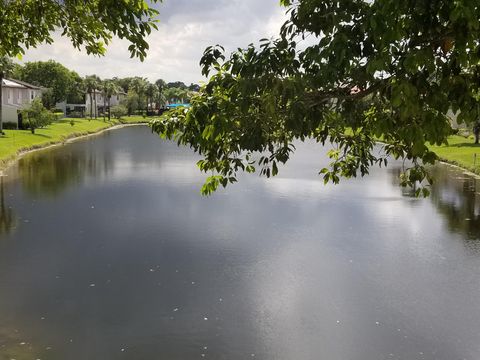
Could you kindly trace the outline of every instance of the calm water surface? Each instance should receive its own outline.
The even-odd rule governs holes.
[[[162,141],[143,126],[120,130],[25,157],[0,180],[0,359],[85,360],[109,359],[162,360],[216,359],[335,360],[417,359],[480,359],[480,183],[457,171],[444,167],[435,169],[437,182],[430,199],[415,199],[397,186],[397,168],[374,169],[368,178],[341,182],[340,186],[324,186],[316,172],[327,162],[315,144],[301,144],[292,162],[273,180],[246,175],[238,184],[207,198],[198,195],[204,177],[195,166],[197,159],[190,151]]]

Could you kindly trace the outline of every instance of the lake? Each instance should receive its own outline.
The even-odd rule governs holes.
[[[426,359],[480,359],[480,183],[447,165],[434,168],[436,182],[428,199],[417,199],[398,185],[399,164],[373,169],[368,177],[325,186],[317,172],[328,162],[321,147],[312,143],[300,144],[291,162],[273,180],[242,174],[240,182],[205,198],[198,193],[205,177],[195,166],[198,157],[189,150],[160,139],[145,126],[125,128],[25,156],[1,178],[0,199],[0,359],[82,360],[113,359],[158,360],[221,359],[329,360]]]

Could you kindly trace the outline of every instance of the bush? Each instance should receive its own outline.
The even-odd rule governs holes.
[[[35,133],[35,129],[51,124],[55,119],[54,114],[46,109],[43,105],[42,101],[38,97],[32,101],[29,107],[23,110],[22,113],[24,126],[30,129],[33,134]]]
[[[123,116],[125,116],[128,112],[128,108],[122,105],[117,105],[112,107],[111,106],[110,112],[113,117],[119,119]]]
[[[2,126],[4,130],[13,130],[17,129],[17,123],[9,122],[6,122],[2,123]]]
[[[81,111],[70,111],[72,112],[68,113],[67,117],[72,118],[82,118],[84,117],[84,113]]]

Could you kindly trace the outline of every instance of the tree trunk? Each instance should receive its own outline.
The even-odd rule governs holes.
[[[103,98],[104,102],[103,115],[103,120],[105,123],[106,116],[105,118],[106,106],[106,97],[104,93],[104,100]]]
[[[92,92],[89,92],[90,102],[90,119],[94,118],[93,117],[93,103]]]
[[[0,135],[3,135],[3,79],[4,75],[3,71],[0,71]]]
[[[108,120],[110,123],[111,117],[111,97],[109,97],[108,100]]]
[[[97,119],[97,105],[96,90],[93,91],[94,97],[95,106],[94,113],[95,119]]]

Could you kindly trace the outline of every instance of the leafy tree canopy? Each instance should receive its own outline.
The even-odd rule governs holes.
[[[132,57],[136,56],[143,60],[149,47],[144,38],[156,28],[155,19],[158,14],[157,10],[150,7],[146,1],[142,0],[115,1],[97,0],[80,1],[76,0],[0,0],[0,56],[8,56],[12,57],[24,54],[25,50],[43,43],[53,43],[52,34],[55,30],[60,30],[61,34],[70,38],[74,47],[79,49],[84,48],[88,54],[103,55],[113,36],[128,40],[131,44],[128,48]],[[150,0],[149,3],[158,3],[162,0]]]
[[[169,88],[174,88],[187,89],[187,88],[186,84],[180,81],[176,81],[174,82],[170,82],[166,85],[168,89]]]
[[[83,102],[83,98],[82,79],[77,73],[68,69],[59,63],[52,60],[44,62],[40,61],[36,62],[27,62],[24,66],[19,68],[16,75],[22,80],[38,86],[40,86],[51,89],[51,101],[54,106],[56,102],[66,101],[70,103],[74,103]]]
[[[479,118],[480,54],[480,0],[406,0],[349,0],[335,1],[313,0],[282,0],[282,4],[288,7],[289,20],[282,26],[278,39],[260,40],[260,45],[238,50],[227,56],[221,46],[207,48],[201,61],[204,75],[211,76],[209,81],[191,101],[191,108],[170,112],[167,118],[153,122],[152,128],[164,137],[177,139],[178,143],[189,145],[204,157],[198,164],[201,170],[215,173],[204,184],[203,192],[208,194],[220,186],[235,182],[237,171],[259,172],[267,176],[277,175],[279,163],[286,163],[295,148],[293,142],[309,138],[333,148],[329,153],[332,161],[328,168],[318,169],[326,181],[338,182],[340,178],[367,174],[370,166],[377,164],[386,165],[388,156],[411,159],[411,165],[402,176],[402,185],[412,185],[429,177],[422,165],[436,161],[436,156],[426,148],[426,143],[443,144],[451,132],[448,111],[459,112],[458,121],[472,122]],[[379,138],[385,143],[380,153],[373,148]]]

